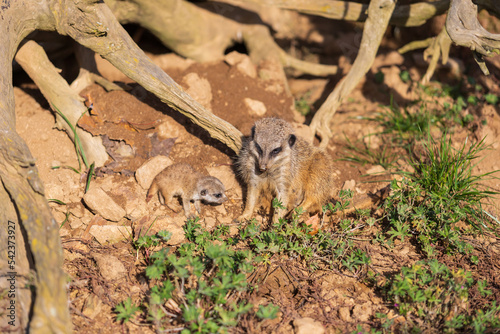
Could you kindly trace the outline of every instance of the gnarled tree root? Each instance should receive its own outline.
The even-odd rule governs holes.
[[[314,134],[321,138],[321,142],[320,146],[326,147],[331,136],[329,124],[336,111],[344,99],[350,93],[372,66],[383,36],[388,26],[389,20],[395,7],[395,1],[391,0],[371,0],[368,11],[368,18],[365,24],[359,52],[349,73],[338,83],[333,92],[329,95],[327,99],[314,116],[311,122],[310,126]]]
[[[80,97],[59,74],[58,71],[49,60],[42,47],[33,41],[28,41],[19,50],[15,58],[25,71],[32,79],[53,108],[55,108],[65,115],[70,122],[76,129],[77,134],[82,144],[84,151],[89,163],[95,162],[95,166],[103,166],[108,158],[107,154],[100,137],[94,137],[89,133],[82,129],[76,126],[79,119],[87,110]],[[70,125],[55,111],[58,127],[63,128],[71,139],[75,142],[75,135]]]

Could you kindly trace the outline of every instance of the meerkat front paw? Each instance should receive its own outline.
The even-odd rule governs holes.
[[[240,215],[240,216],[233,220],[236,222],[242,222],[246,220],[250,220],[251,216],[251,213],[247,212],[245,212]]]

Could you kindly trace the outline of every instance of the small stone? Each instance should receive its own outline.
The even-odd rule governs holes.
[[[256,68],[249,56],[233,51],[225,56],[224,59],[225,62],[232,66],[236,66],[237,70],[242,73],[252,78],[257,78],[257,73]]]
[[[124,239],[128,239],[132,235],[132,231],[130,227],[126,226],[106,225],[101,226],[97,225],[92,225],[89,230],[90,235],[96,238],[99,243],[103,245],[116,243]]]
[[[344,185],[342,187],[343,190],[350,190],[354,191],[355,185],[356,185],[356,181],[353,179],[351,180],[345,181]]]
[[[158,155],[148,160],[141,166],[136,170],[135,177],[137,181],[142,188],[148,190],[154,178],[164,169],[169,166],[173,164],[172,160],[166,156]]]
[[[183,77],[183,81],[188,87],[186,90],[187,93],[202,105],[209,110],[211,110],[211,104],[212,98],[211,86],[208,80],[204,78],[200,78],[200,76],[196,73],[192,72]]]
[[[93,258],[94,258],[99,268],[100,273],[105,280],[116,280],[125,277],[127,271],[125,267],[121,261],[116,257],[112,255],[106,254],[93,254]]]
[[[173,216],[174,217],[164,216],[157,219],[150,229],[150,232],[155,233],[164,230],[168,231],[172,233],[171,237],[167,243],[167,245],[175,246],[180,244],[186,241],[185,234],[183,227],[185,225],[186,219],[183,213],[178,214]]]
[[[385,168],[379,165],[377,165],[372,167],[366,171],[366,174],[381,174],[386,172]]]
[[[98,214],[104,218],[108,220],[114,221],[118,221],[126,215],[126,211],[121,207],[105,192],[101,188],[95,187],[91,187],[91,189],[84,195],[83,199],[88,207],[94,212]]]
[[[94,294],[90,294],[88,298],[85,300],[84,305],[82,310],[82,314],[91,319],[94,319],[100,312],[101,314],[102,306],[102,301]]]
[[[55,199],[62,200],[64,197],[64,189],[62,185],[58,184],[46,184],[45,187],[45,192],[46,198],[51,199]]]
[[[216,219],[211,217],[205,217],[204,220],[205,224],[205,228],[208,229],[213,229],[216,225]]]
[[[317,334],[321,334],[325,333],[325,329],[323,325],[319,322],[311,318],[307,317],[304,318],[296,319],[292,322],[295,328],[295,333],[298,334],[310,334],[312,333]]]
[[[351,317],[350,311],[348,307],[342,307],[338,309],[339,316],[342,320],[346,322],[350,322],[352,320]]]
[[[249,114],[255,116],[261,117],[265,115],[267,111],[266,107],[263,102],[256,100],[248,98],[244,98],[244,102],[248,109]]]
[[[359,305],[355,305],[353,309],[353,315],[358,321],[363,322],[367,322],[370,318],[372,314],[372,308],[370,303],[366,303]]]

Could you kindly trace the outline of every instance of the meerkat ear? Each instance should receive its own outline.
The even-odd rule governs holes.
[[[296,136],[293,134],[291,134],[288,141],[290,147],[291,147],[295,144],[296,140]]]
[[[199,193],[203,196],[205,196],[207,192],[208,191],[204,189]]]

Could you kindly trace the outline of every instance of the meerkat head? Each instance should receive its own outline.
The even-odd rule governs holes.
[[[250,146],[250,151],[256,158],[260,172],[264,172],[275,164],[278,163],[290,155],[291,150],[295,144],[297,138],[291,125],[287,122],[278,118],[265,118],[257,121],[252,129],[252,132]]]
[[[228,199],[225,193],[225,187],[223,183],[218,179],[212,176],[208,176],[200,179],[197,184],[197,187],[199,199],[208,204],[220,204],[224,203]]]

